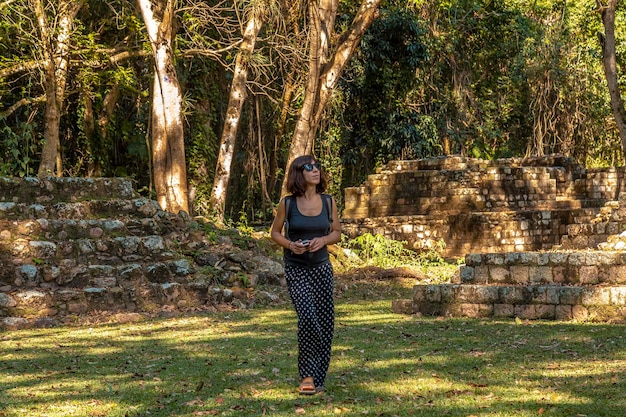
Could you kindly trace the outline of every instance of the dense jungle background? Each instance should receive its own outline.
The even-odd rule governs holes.
[[[314,6],[305,0],[126,1],[122,0],[0,0],[0,176],[40,176],[45,146],[57,132],[58,144],[53,153],[56,176],[130,176],[143,195],[155,195],[153,149],[156,63],[162,27],[167,26],[172,39],[167,78],[175,73],[180,87],[183,140],[190,209],[194,215],[213,216],[212,191],[224,170],[217,169],[220,149],[232,145],[232,161],[229,165],[224,218],[249,225],[269,221],[278,199],[294,131],[303,107],[307,105],[307,84],[311,78],[311,40],[316,29],[316,12],[333,23],[327,44],[329,60],[320,66],[330,67],[350,37],[362,10],[374,3],[379,8],[341,72],[328,102],[323,104],[311,148],[329,173],[331,192],[341,202],[343,188],[360,184],[372,171],[391,160],[458,154],[486,159],[562,153],[588,166],[622,165],[622,145],[612,109],[602,58],[605,29],[599,9],[603,2],[593,0],[378,0],[321,1]],[[619,90],[625,91],[626,5],[616,1],[615,32]],[[145,4],[154,8],[156,27],[152,23]],[[241,68],[245,68],[242,91],[234,89],[241,78]],[[234,141],[225,140],[228,125]]]

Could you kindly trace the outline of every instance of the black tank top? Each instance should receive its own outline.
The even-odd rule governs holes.
[[[322,209],[320,214],[315,216],[304,216],[298,209],[295,196],[291,202],[291,214],[289,218],[289,229],[287,238],[292,241],[304,240],[327,235],[329,230],[329,213],[323,196],[319,196],[322,198]],[[329,260],[328,248],[325,246],[316,252],[306,252],[299,255],[294,253],[288,249],[284,249],[284,258],[285,264],[289,264],[310,267],[317,266]]]

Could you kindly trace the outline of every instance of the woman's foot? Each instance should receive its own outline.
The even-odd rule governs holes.
[[[312,395],[317,393],[317,391],[312,377],[305,377],[300,384],[299,389],[299,394],[302,395]]]

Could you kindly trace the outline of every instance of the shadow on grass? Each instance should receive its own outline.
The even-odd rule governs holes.
[[[297,396],[296,341],[296,318],[291,308],[276,308],[155,320],[149,322],[7,332],[0,335],[0,416],[232,416],[353,415],[396,416],[537,416],[621,416],[626,408],[626,351],[623,325],[555,323],[551,322],[519,323],[508,321],[419,318],[391,314],[388,300],[374,302],[338,303],[333,358],[327,382],[328,394],[309,397]]]

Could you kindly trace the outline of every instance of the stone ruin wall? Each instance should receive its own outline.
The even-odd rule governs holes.
[[[354,237],[364,233],[382,234],[392,239],[406,241],[409,247],[420,250],[430,247],[442,240],[446,243],[445,256],[459,258],[471,253],[500,253],[545,250],[561,245],[565,248],[594,248],[609,237],[626,229],[626,215],[611,216],[619,207],[620,192],[624,187],[624,168],[586,169],[564,156],[552,155],[547,157],[502,159],[491,161],[455,156],[409,161],[392,161],[369,177],[362,186],[345,189],[345,208],[342,214],[343,229],[348,236]],[[603,222],[595,221],[604,215]]]

